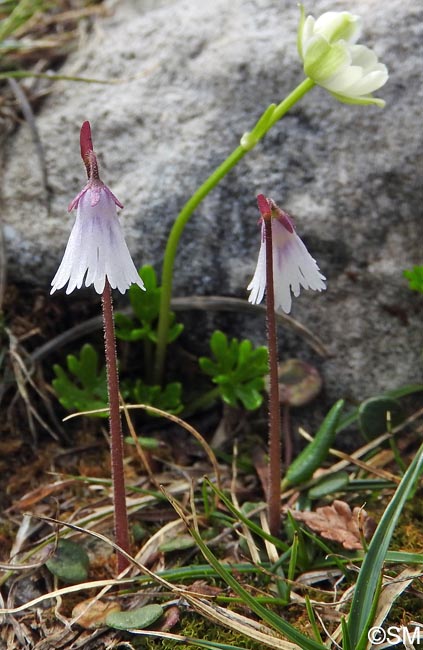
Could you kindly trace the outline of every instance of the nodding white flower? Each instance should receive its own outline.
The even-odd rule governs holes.
[[[93,285],[97,293],[102,294],[107,279],[111,287],[123,293],[133,284],[137,284],[141,289],[145,288],[133,262],[125,240],[117,214],[117,207],[124,207],[99,177],[96,157],[92,149],[91,135],[89,123],[85,122],[81,129],[81,154],[87,169],[88,183],[70,204],[68,210],[77,209],[76,219],[69,238],[64,255],[58,270],[52,281],[51,294],[68,284],[65,293],[69,294],[76,288],[80,289],[84,282],[86,287]]]
[[[317,264],[296,232],[289,216],[270,199],[266,199],[263,195],[258,195],[258,202],[262,216],[260,220],[261,224],[261,243],[258,260],[254,275],[247,289],[251,291],[248,300],[252,304],[259,304],[263,299],[266,287],[266,250],[264,217],[270,214],[272,233],[273,270],[275,309],[281,309],[288,314],[292,305],[291,291],[296,298],[299,294],[301,285],[304,289],[323,291],[326,287],[325,278],[320,272]]]
[[[297,39],[298,50],[304,65],[304,73],[317,84],[325,88],[337,99],[345,103],[360,104],[373,104],[383,107],[386,102],[370,94],[385,84],[388,78],[387,66],[379,62],[376,54],[365,46],[356,44],[361,34],[361,18],[348,12],[328,12],[323,14],[316,20],[310,15],[305,19],[304,9],[301,5],[301,16]]]

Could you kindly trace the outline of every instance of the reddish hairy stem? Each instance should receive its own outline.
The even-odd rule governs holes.
[[[290,420],[290,406],[288,403],[284,403],[282,407],[282,435],[283,441],[282,441],[284,453],[284,467],[287,469],[292,462],[293,458],[293,447],[291,431]]]
[[[115,537],[116,543],[129,554],[130,551],[128,521],[126,505],[123,457],[123,439],[120,413],[119,392],[119,381],[117,364],[112,297],[110,285],[107,278],[102,295],[103,322],[104,326],[105,356],[106,360],[109,406],[110,445],[113,492]],[[119,573],[125,569],[129,563],[126,557],[118,552],[117,557],[117,568]]]
[[[269,386],[269,482],[267,498],[269,525],[270,533],[276,537],[280,534],[281,457],[281,432],[279,394],[277,339],[274,300],[273,265],[271,213],[262,214],[265,229],[266,263],[266,315],[269,361],[269,375],[270,379]]]

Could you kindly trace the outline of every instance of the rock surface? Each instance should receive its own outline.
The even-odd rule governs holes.
[[[303,292],[294,302],[293,315],[321,337],[333,356],[322,365],[330,398],[346,394],[358,399],[418,379],[418,357],[422,342],[420,297],[408,290],[401,271],[422,261],[421,129],[419,125],[422,91],[419,76],[423,23],[412,0],[387,2],[358,0],[346,8],[363,16],[364,32],[360,41],[374,48],[391,73],[388,84],[376,94],[386,99],[386,109],[341,105],[322,89],[316,87],[284,117],[201,204],[183,234],[178,252],[174,286],[176,295],[217,294],[247,297],[246,287],[254,269],[259,243],[255,197],[260,191],[273,198],[294,216],[298,231],[329,281],[326,293]],[[159,271],[167,235],[178,210],[213,169],[238,145],[241,134],[250,129],[268,104],[282,100],[304,77],[295,47],[299,10],[290,0],[216,0],[211,3],[183,0],[147,2],[124,0],[115,4],[113,15],[100,21],[62,68],[63,73],[105,79],[119,79],[121,83],[110,85],[57,82],[37,118],[37,127],[46,152],[49,190],[47,198],[29,129],[25,125],[6,143],[1,181],[2,209],[7,246],[9,279],[45,286],[46,292],[61,257],[73,221],[65,209],[85,181],[79,154],[79,126],[90,119],[103,179],[125,205],[121,218],[136,265],[152,262]],[[257,340],[264,340],[262,317],[237,319],[238,336],[254,333]],[[297,354],[298,339],[288,335],[282,348],[283,358]],[[326,0],[319,0],[306,8],[316,15],[335,7]],[[312,359],[312,353],[300,343],[300,349]]]

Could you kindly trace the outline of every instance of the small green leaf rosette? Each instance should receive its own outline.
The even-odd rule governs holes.
[[[171,382],[162,387],[158,385],[148,385],[139,378],[130,387],[127,382],[126,387],[130,396],[136,403],[147,404],[169,413],[178,414],[183,410],[182,395],[182,384],[179,382]]]
[[[67,366],[69,374],[58,364],[53,365],[53,369],[56,376],[52,381],[53,387],[62,406],[70,411],[75,410],[80,412],[106,408],[108,404],[106,371],[105,367],[100,368],[98,354],[92,345],[86,343],[81,349],[79,357],[70,353],[67,357]],[[108,413],[95,414],[99,417],[108,417]]]
[[[212,381],[217,385],[221,399],[231,406],[235,407],[240,403],[248,410],[256,410],[262,403],[265,384],[264,378],[268,371],[268,356],[267,347],[261,346],[254,348],[250,340],[230,339],[222,332],[218,330],[213,333],[210,342],[210,346],[213,358],[201,357],[198,361],[203,372],[211,377]]]
[[[161,287],[157,285],[157,279],[155,271],[153,267],[149,265],[145,265],[139,270],[139,274],[145,286],[145,291],[142,291],[137,285],[133,284],[129,290],[129,298],[135,319],[122,313],[117,312],[115,316],[116,334],[117,338],[131,342],[143,340],[148,340],[157,344],[157,323],[160,307]],[[174,312],[170,312],[170,325],[167,340],[168,344],[176,340],[183,330],[183,325],[179,323],[175,322],[175,316]]]
[[[403,275],[409,282],[409,289],[413,290],[423,294],[423,266],[415,265],[412,269],[403,271]]]

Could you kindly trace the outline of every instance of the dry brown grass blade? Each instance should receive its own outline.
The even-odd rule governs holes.
[[[7,572],[7,575],[10,576],[14,573],[29,570],[36,569],[45,564],[48,559],[56,552],[58,540],[58,536],[57,533],[54,537],[54,544],[52,544],[50,549],[42,548],[40,553],[37,553],[38,558],[36,562],[32,563],[16,563],[12,562],[8,563],[0,563],[0,569]],[[24,515],[9,556],[11,560],[19,554],[22,546],[28,539],[34,530],[31,526],[31,516],[27,515]]]
[[[191,594],[186,594],[184,597],[194,609],[209,619],[219,623],[255,640],[260,641],[265,645],[278,650],[302,650],[299,646],[275,637],[271,629],[254,620],[248,618],[231,610],[223,608],[214,604],[212,605],[198,596]],[[189,528],[189,522],[186,516],[181,510],[178,504],[166,490],[162,488],[163,492],[169,500],[177,513]],[[194,509],[193,512],[194,522],[194,526],[198,528]],[[193,509],[195,505],[192,501]]]
[[[378,602],[375,618],[372,626],[382,626],[382,625],[392,608],[396,599],[408,588],[414,579],[422,578],[422,573],[416,573],[416,567],[408,567],[401,572],[400,574],[393,578],[385,578],[380,596]]]
[[[415,422],[423,416],[423,408],[413,413],[400,424],[392,430],[392,433],[386,432],[375,438],[361,447],[356,451],[350,455],[351,458],[356,459],[361,457],[379,447],[384,442],[402,431],[408,426]],[[335,472],[344,469],[349,466],[350,462],[348,459],[344,459],[322,472],[329,473]],[[311,436],[300,427],[299,431],[307,440],[311,440]],[[329,453],[336,456],[338,451],[330,448]]]
[[[9,339],[9,357],[14,376],[18,389],[18,393],[25,405],[28,420],[28,424],[35,441],[36,438],[36,431],[34,421],[37,421],[55,440],[59,439],[57,434],[48,424],[38,412],[32,403],[27,388],[27,384],[33,389],[44,403],[47,404],[48,400],[47,396],[42,393],[36,385],[32,378],[30,369],[28,369],[23,357],[26,353],[19,344],[18,340],[8,327],[4,329]]]
[[[230,609],[213,604],[195,596],[189,595],[184,597],[196,611],[200,613],[208,619],[220,624],[263,644],[275,650],[302,650],[299,646],[274,635],[273,631],[268,627]]]
[[[152,470],[149,462],[148,457],[144,450],[140,444],[133,425],[130,416],[127,406],[121,395],[120,397],[121,401],[124,415],[130,434],[135,446],[138,455],[144,467],[151,482],[156,488],[156,489],[160,489],[159,485]]]
[[[401,478],[387,471],[380,468],[375,467],[369,463],[364,462],[353,456],[345,453],[338,450],[330,450],[330,453],[335,456],[366,471],[369,475],[374,475],[382,479],[399,484],[401,480]]]
[[[262,305],[254,305],[243,299],[224,296],[193,296],[191,297],[182,297],[172,300],[171,308],[177,310],[182,309],[186,310],[193,309],[199,309],[211,311],[224,311],[253,314],[258,313],[265,314],[266,308]],[[278,323],[289,328],[306,340],[309,345],[321,356],[325,358],[329,356],[328,351],[321,340],[305,326],[286,314],[277,312],[276,316]]]
[[[16,607],[10,608],[4,607],[0,609],[0,615],[9,614],[14,614],[23,612],[44,602],[61,596],[106,586],[110,587],[115,586],[120,586],[134,583],[137,578],[121,578],[119,579],[113,579],[90,581],[57,589],[30,600]],[[91,531],[85,531],[88,533]]]
[[[265,539],[264,541],[267,554],[270,562],[275,564],[279,559],[279,555],[277,549],[274,544],[272,544],[269,540]],[[269,529],[267,513],[261,510],[260,515],[260,521],[262,529],[265,533],[270,534],[270,529]]]
[[[28,509],[47,497],[52,495],[58,492],[62,492],[65,488],[76,483],[75,478],[68,478],[66,479],[60,479],[52,483],[40,485],[24,495],[17,501],[13,504],[13,508],[21,511]]]
[[[89,535],[104,542],[125,556],[133,567],[134,566],[139,570],[141,574],[148,576],[154,582],[165,588],[178,597],[182,597],[186,599],[191,596],[204,598],[204,595],[198,594],[182,587],[176,586],[152,571],[142,564],[121,548],[108,537],[98,532],[83,528],[77,525],[66,522],[50,517],[39,515],[30,515],[36,518],[56,526],[62,526],[83,534]],[[0,614],[12,614],[24,611],[29,608],[39,604],[51,598],[59,598],[64,595],[67,594],[99,587],[107,587],[116,586],[133,583],[137,581],[137,577],[124,578],[124,575],[129,571],[127,567],[117,579],[101,580],[82,583],[55,590],[31,600],[17,607],[0,609]]]
[[[112,519],[114,509],[112,503],[104,506],[100,506],[94,509],[88,514],[71,523],[84,533],[89,531],[83,527],[94,523],[98,525],[108,519]],[[137,512],[141,509],[153,504],[157,501],[157,497],[153,495],[144,495],[140,497],[127,497],[126,501],[127,503],[128,513]],[[189,483],[185,480],[183,481],[175,482],[167,489],[173,494],[186,494],[189,490]],[[51,534],[39,542],[48,542],[52,538]],[[65,527],[69,524],[62,522]],[[30,513],[29,513],[30,516],[36,516]],[[94,531],[90,530],[90,533]]]
[[[113,518],[113,503],[107,505],[95,508],[88,514],[81,517],[72,523],[74,530],[96,535],[92,530],[88,530],[85,526],[93,525],[100,526]],[[157,501],[157,497],[153,495],[145,495],[135,498],[127,496],[127,506],[129,512],[136,512],[143,508],[153,504]],[[39,547],[55,541],[58,533],[54,533],[46,536],[38,541],[38,546],[25,554],[22,560],[22,565],[25,561],[28,565],[28,560]],[[167,489],[173,494],[184,494],[188,492],[190,487],[188,482],[185,480],[172,483]],[[0,576],[0,585],[4,584],[16,568],[17,571],[19,567],[10,567],[5,565],[4,568],[5,573]],[[24,517],[30,518],[36,516],[31,513],[25,514],[24,512]],[[69,522],[63,524],[64,527],[70,528]],[[112,543],[106,536],[106,541]],[[43,517],[36,517],[41,521]],[[64,528],[58,532],[63,533]]]
[[[239,510],[240,508],[236,493],[237,471],[238,445],[235,440],[233,447],[232,473],[231,488],[231,497],[233,505]],[[260,564],[260,556],[251,532],[247,526],[243,522],[241,525],[243,535],[247,543],[252,561],[256,564]]]
[[[157,552],[159,545],[166,541],[169,537],[173,537],[178,533],[180,529],[185,530],[185,525],[180,519],[170,522],[169,522],[153,535],[136,554],[135,557],[135,561],[144,565],[147,564],[151,557],[153,555]],[[114,585],[105,585],[103,589],[98,593],[81,613],[80,616],[85,615],[96,602],[102,598],[110,589]],[[129,566],[122,575],[123,578],[131,569]],[[72,624],[78,622],[79,615],[72,620]]]
[[[168,541],[175,538],[178,533],[185,531],[186,528],[184,523],[179,519],[167,523],[149,538],[145,544],[141,547],[135,556],[136,561],[142,564],[146,564],[151,557],[159,550],[159,546]]]
[[[302,650],[299,646],[275,636],[272,630],[263,624],[248,618],[229,609],[223,608],[217,605],[209,603],[200,596],[192,593],[188,593],[183,596],[194,609],[205,616],[209,619],[219,623],[255,640],[260,641],[265,645],[278,650]],[[190,528],[190,521],[174,498],[162,487],[162,491],[170,502],[172,506],[188,528]],[[196,515],[194,497],[191,493],[191,501],[193,525],[198,531],[198,523]]]
[[[211,447],[199,432],[191,425],[175,415],[147,404],[127,404],[125,406],[126,410],[139,409],[159,415],[179,425],[187,431],[200,443],[209,459],[214,471],[218,488],[221,489],[221,476],[219,466],[215,455]],[[64,422],[77,417],[99,413],[103,413],[108,411],[108,409],[96,409],[94,410],[86,411],[69,415],[62,420]],[[120,410],[124,410],[123,406]]]
[[[111,15],[110,10],[103,4],[67,10],[52,14],[39,13],[26,23],[21,30],[17,30],[15,34],[18,36],[22,36],[26,33],[36,30],[45,29],[54,25],[62,25],[65,23],[71,22],[76,24],[81,19],[96,16],[107,16]]]

